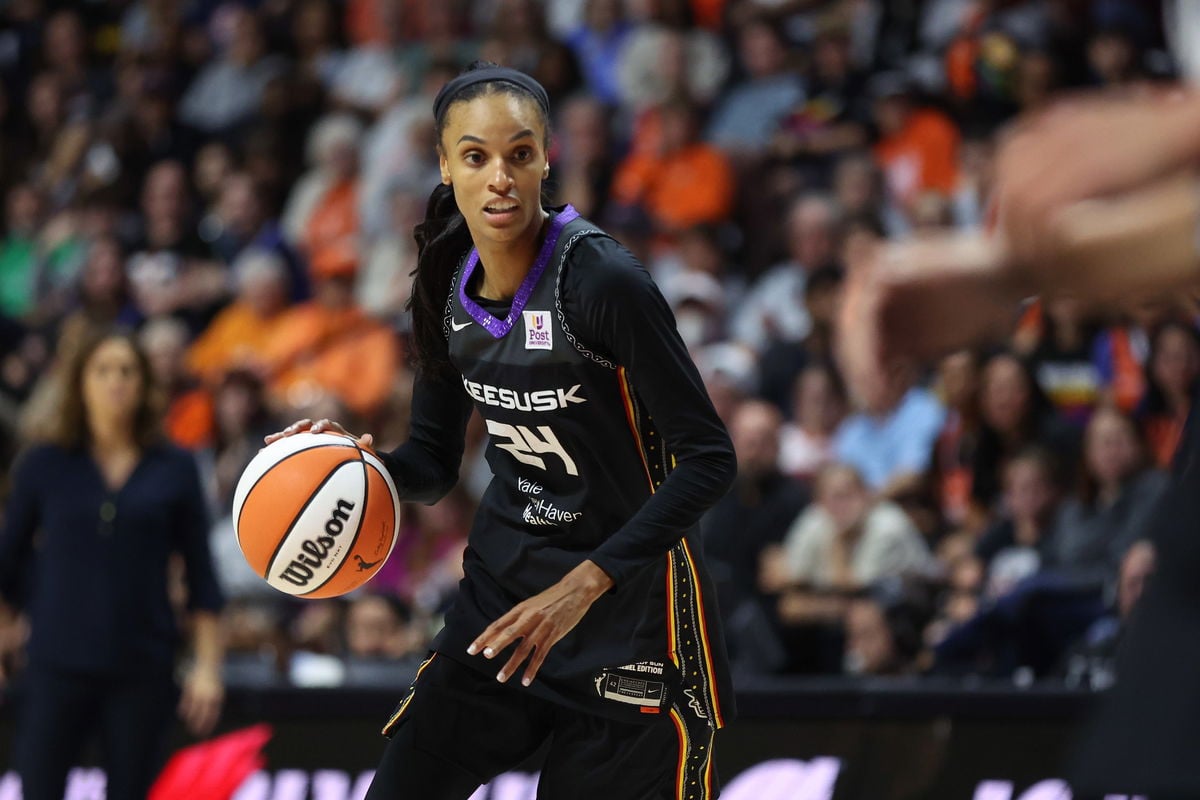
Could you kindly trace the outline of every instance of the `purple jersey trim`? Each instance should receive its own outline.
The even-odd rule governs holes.
[[[544,241],[536,260],[514,296],[509,312],[504,319],[496,318],[468,296],[466,289],[475,268],[479,262],[478,249],[472,248],[459,283],[459,298],[462,305],[471,317],[496,339],[502,338],[510,331],[521,314],[535,286],[545,270],[564,227],[570,222],[579,217],[579,213],[569,204],[562,211],[553,217]]]

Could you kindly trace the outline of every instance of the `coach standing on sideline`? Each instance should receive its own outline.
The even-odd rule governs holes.
[[[101,740],[109,800],[142,800],[161,765],[165,742],[179,694],[173,680],[178,633],[167,591],[171,554],[181,553],[185,565],[195,660],[178,701],[178,711],[194,734],[206,734],[216,722],[223,696],[220,673],[222,650],[218,620],[222,600],[209,553],[207,515],[197,468],[190,454],[167,443],[161,432],[150,366],[132,335],[110,331],[98,333],[81,347],[67,368],[51,436],[25,453],[15,470],[0,540],[0,598],[23,609],[30,622],[29,661],[14,756],[26,800],[62,800],[67,773],[94,734]]]

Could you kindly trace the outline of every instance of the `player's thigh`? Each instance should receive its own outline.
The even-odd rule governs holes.
[[[391,737],[366,800],[402,800],[409,797],[424,800],[465,800],[480,785],[529,758],[549,735],[554,721],[547,705],[519,690],[509,687],[438,654],[425,664],[385,728]]]
[[[563,711],[560,716],[539,782],[538,800],[596,800],[618,798],[633,800],[711,800],[719,795],[719,789],[713,765],[713,731],[687,713],[669,712],[647,725],[631,724]]]

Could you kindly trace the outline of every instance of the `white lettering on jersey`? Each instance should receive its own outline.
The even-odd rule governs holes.
[[[576,384],[567,389],[560,388],[521,392],[503,387],[497,387],[472,381],[463,376],[463,387],[473,399],[482,404],[511,410],[541,412],[554,411],[566,408],[572,404],[578,404],[587,402],[586,398],[578,395],[582,385]]]
[[[565,450],[549,426],[537,426],[535,430],[525,426],[513,426],[488,419],[486,422],[488,433],[495,437],[506,439],[507,443],[496,443],[496,447],[507,451],[520,462],[543,470],[547,469],[545,462],[538,454],[552,454],[557,456],[563,463],[567,473],[572,476],[580,475],[575,462]]]

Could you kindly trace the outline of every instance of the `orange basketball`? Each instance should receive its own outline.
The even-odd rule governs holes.
[[[260,451],[245,469],[235,490],[232,516],[239,545],[249,564],[274,587],[289,594],[307,598],[324,598],[342,595],[362,585],[378,571],[390,554],[397,538],[400,510],[399,498],[391,477],[378,458],[345,435],[301,433],[278,440]]]

